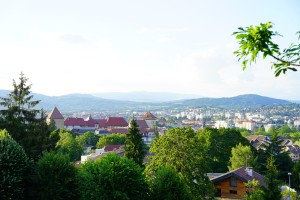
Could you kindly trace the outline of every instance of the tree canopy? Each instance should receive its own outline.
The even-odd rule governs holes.
[[[68,130],[64,129],[60,129],[59,134],[59,139],[57,143],[56,144],[56,151],[60,153],[69,155],[71,161],[75,161],[79,160],[81,155],[83,152],[83,147]]]
[[[230,159],[231,153],[232,148],[240,143],[243,145],[250,145],[248,140],[242,136],[240,132],[237,129],[223,128],[218,129],[209,127],[205,127],[204,129],[198,131],[197,135],[198,135],[201,144],[205,145],[207,149],[207,155],[208,157],[206,161],[208,164],[210,172],[219,172],[217,173],[225,172],[229,171],[227,167]]]
[[[272,36],[280,36],[280,34],[272,30],[273,26],[273,22],[268,22],[264,23],[261,23],[257,26],[252,25],[248,27],[239,27],[237,32],[234,32],[233,35],[235,35],[237,40],[239,44],[239,49],[234,52],[238,58],[242,63],[244,70],[249,64],[250,66],[253,62],[255,63],[261,53],[263,59],[270,57],[274,59],[274,61],[272,64],[272,68],[275,70],[274,73],[277,78],[282,72],[284,74],[288,71],[297,71],[300,66],[300,44],[291,44],[287,49],[280,50],[279,45],[274,42]],[[297,34],[300,40],[300,30]]]
[[[145,171],[148,177],[155,176],[157,172],[161,167],[168,166],[174,169],[178,173],[182,175],[184,181],[187,185],[191,194],[193,194],[194,199],[204,199],[205,196],[213,196],[213,187],[207,176],[204,174],[208,171],[207,160],[207,155],[206,150],[204,146],[199,140],[195,131],[189,127],[185,127],[183,128],[176,128],[168,130],[163,136],[157,137],[151,142],[150,149],[151,156],[149,156],[150,162],[146,167]]]
[[[102,148],[107,145],[123,145],[125,144],[126,136],[125,134],[113,134],[109,135],[104,135],[100,136],[100,137],[96,145],[97,148]]]
[[[85,132],[82,136],[81,134],[78,138],[77,136],[77,140],[81,146],[89,145],[93,146],[97,146],[96,145],[99,139],[99,136],[94,133],[96,132],[87,131],[89,132]]]
[[[37,181],[39,189],[39,194],[38,192],[39,199],[48,200],[56,199],[57,200],[61,200],[68,199],[72,200],[78,199],[78,192],[76,176],[77,174],[75,166],[72,164],[70,162],[69,156],[58,153],[50,152],[52,153],[45,153],[42,158],[38,161],[37,166],[38,181]]]
[[[188,191],[187,186],[183,179],[181,175],[176,172],[173,168],[166,166],[161,168],[156,172],[156,173],[154,177],[150,181],[150,190],[151,188],[150,199],[153,200],[185,200],[192,199],[189,194]]]
[[[29,170],[29,159],[26,154],[23,148],[9,135],[7,131],[3,130],[0,130],[0,199],[22,199],[24,196],[25,184]]]
[[[99,199],[108,200],[127,200],[131,199],[140,200],[147,199],[148,193],[148,188],[145,177],[143,173],[143,169],[136,164],[133,160],[125,158],[121,158],[118,154],[112,153],[114,154],[107,154],[106,156],[95,161],[89,161],[80,166],[79,171],[79,184],[80,198],[83,199],[95,200]]]
[[[255,166],[256,159],[253,152],[252,151],[250,146],[245,145],[245,146],[240,143],[237,146],[232,148],[231,153],[230,162],[229,171],[231,171],[244,166],[251,166],[251,167]]]

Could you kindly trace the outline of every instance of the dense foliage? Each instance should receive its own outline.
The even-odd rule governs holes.
[[[206,163],[208,163],[210,172],[216,172],[220,173],[223,172],[227,172],[228,168],[227,167],[230,159],[231,153],[232,148],[236,146],[236,145],[240,143],[243,145],[249,145],[248,140],[241,135],[239,131],[235,129],[223,128],[218,129],[214,128],[207,127],[198,131],[199,143],[204,144],[207,150],[207,158]]]
[[[170,167],[166,166],[161,168],[157,170],[154,177],[150,181],[150,187],[151,191],[150,198],[152,200],[187,200],[192,199],[188,191],[187,186],[183,179],[183,177]]]
[[[293,188],[298,189],[296,190],[300,191],[300,160],[298,160],[295,164],[292,170],[291,183]]]
[[[145,170],[148,176],[149,177],[153,177],[161,167],[168,166],[174,169],[177,173],[181,174],[185,183],[187,184],[190,194],[193,194],[193,198],[198,199],[204,199],[205,196],[213,196],[213,187],[207,176],[204,173],[208,171],[207,160],[207,155],[205,147],[198,138],[196,133],[193,129],[184,127],[186,128],[176,128],[168,130],[163,136],[158,137],[153,140],[150,146],[150,153],[154,155],[149,157],[151,162],[147,165]]]
[[[83,151],[83,146],[81,146],[79,142],[75,138],[70,131],[69,131],[65,129],[61,129],[59,132],[59,138],[60,138],[56,144],[56,148],[57,152],[64,154],[67,154],[70,158],[71,161],[75,161],[80,160],[80,157]]]
[[[53,153],[48,153],[44,154],[42,158],[38,161],[37,166],[37,181],[39,190],[38,198],[45,200],[53,200],[51,199],[62,200],[67,199],[73,200],[77,199],[78,195],[78,191],[76,177],[76,170],[74,165],[70,163],[69,156],[57,153]]]
[[[248,192],[244,195],[244,199],[247,200],[264,200],[264,196],[265,194],[262,186],[260,185],[258,180],[252,179],[254,180],[247,182],[249,183],[245,183],[246,188],[247,186]]]
[[[244,166],[250,166],[252,167],[256,165],[256,159],[252,150],[250,146],[243,146],[240,142],[237,146],[232,148],[231,153],[230,162],[230,166],[228,167],[229,171],[231,171]]]
[[[109,154],[102,158],[95,161],[89,161],[79,167],[79,190],[81,199],[92,200],[102,199],[105,200],[131,200],[129,199],[142,200],[147,198],[148,192],[148,188],[145,177],[143,174],[143,169],[138,166],[133,160],[125,158],[121,158],[118,154]]]
[[[77,138],[77,140],[81,146],[90,145],[88,146],[93,146],[95,147],[99,139],[99,136],[94,133],[96,132],[94,132],[89,131],[85,133]]]
[[[281,192],[279,186],[278,175],[278,171],[275,164],[275,160],[273,156],[270,156],[267,161],[267,171],[265,180],[267,188],[265,191],[264,195],[264,199],[267,200],[280,200],[281,198]]]
[[[107,145],[123,145],[125,144],[126,136],[125,134],[112,134],[110,135],[102,135],[99,139],[96,145],[96,147],[100,149]]]
[[[270,156],[274,156],[274,161],[278,171],[278,178],[285,181],[288,173],[292,170],[293,166],[293,162],[282,144],[283,141],[278,134],[278,133],[275,129],[272,133],[270,140],[270,143],[264,147],[266,149],[264,150],[259,150],[257,154],[258,156],[257,163],[258,161],[258,166],[256,166],[257,170],[261,172],[261,173],[265,173],[267,170],[266,166],[268,165],[267,161]]]
[[[11,138],[7,131],[3,130],[0,130],[0,199],[22,199],[24,195],[26,179],[28,178],[29,166],[29,160],[24,150],[15,140]]]

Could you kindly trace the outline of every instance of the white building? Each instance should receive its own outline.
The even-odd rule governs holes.
[[[222,127],[227,128],[229,128],[229,124],[225,121],[221,120],[223,121],[219,120],[217,122],[216,120],[214,127],[218,129]]]

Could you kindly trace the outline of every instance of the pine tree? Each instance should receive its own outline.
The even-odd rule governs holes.
[[[281,198],[281,194],[279,186],[279,182],[277,179],[278,175],[278,171],[275,164],[275,160],[273,156],[272,155],[268,158],[267,163],[267,170],[266,179],[265,181],[267,185],[267,189],[265,192],[265,199],[268,200],[280,200]]]
[[[275,164],[279,172],[278,177],[278,179],[283,180],[287,179],[286,178],[286,174],[291,171],[293,167],[293,163],[290,157],[286,151],[285,152],[284,147],[282,144],[283,141],[278,134],[278,131],[276,130],[275,129],[272,133],[271,140],[270,138],[270,143],[267,147],[266,145],[265,157],[268,157],[269,155],[273,155],[275,160]]]
[[[128,130],[128,134],[126,135],[125,150],[125,157],[126,157],[135,161],[138,165],[143,166],[143,161],[144,157],[146,154],[146,149],[147,147],[142,139],[142,136],[140,132],[137,124],[135,120],[133,118],[130,123],[130,126]]]
[[[13,91],[8,94],[8,97],[0,97],[0,105],[5,108],[0,111],[0,129],[5,129],[11,134],[12,138],[22,146],[29,157],[36,158],[40,156],[42,152],[46,147],[47,140],[49,135],[51,131],[47,125],[45,119],[45,114],[40,110],[34,108],[41,101],[33,100],[34,96],[31,93],[31,84],[27,85],[28,78],[26,78],[22,71],[19,78],[19,84],[13,79]]]

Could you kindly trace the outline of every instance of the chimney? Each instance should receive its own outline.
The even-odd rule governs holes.
[[[245,170],[249,177],[250,175],[252,177],[253,176],[253,172],[252,167],[246,167],[246,169]]]

